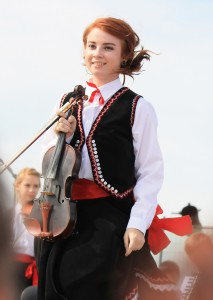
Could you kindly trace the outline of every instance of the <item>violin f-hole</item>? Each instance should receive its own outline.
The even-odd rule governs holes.
[[[61,186],[60,185],[56,185],[55,190],[56,188],[56,196],[59,204],[63,204],[64,200],[65,199],[61,199],[60,201],[61,193]]]

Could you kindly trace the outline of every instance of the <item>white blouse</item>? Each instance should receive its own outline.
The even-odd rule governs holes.
[[[16,254],[26,254],[34,257],[34,236],[28,232],[24,224],[23,225],[23,221],[21,213],[21,207],[20,203],[17,203],[15,207],[15,211],[13,227],[14,238],[13,239],[13,249]]]
[[[132,208],[130,217],[127,228],[137,228],[145,234],[146,231],[149,227],[155,214],[157,203],[157,196],[162,185],[163,179],[163,160],[157,137],[157,118],[153,106],[141,96],[137,103],[134,122],[132,129],[135,158],[135,176],[137,181],[133,190],[135,201],[135,203]],[[103,106],[99,104],[100,93],[96,93],[94,100],[91,104],[88,100],[84,101],[84,105],[82,114],[83,125],[86,138],[93,123]],[[86,144],[84,144],[82,151],[82,161],[79,174],[79,178],[84,178],[94,180],[93,178],[91,166]],[[119,78],[115,80],[99,87],[100,92],[106,103],[116,91],[117,92],[122,86]],[[44,134],[42,146],[42,156],[51,147],[56,143],[57,137],[52,127]],[[86,88],[86,94],[89,98],[93,90],[95,89],[87,85]],[[58,104],[55,110],[55,112],[58,108]],[[71,137],[67,142],[71,141]]]

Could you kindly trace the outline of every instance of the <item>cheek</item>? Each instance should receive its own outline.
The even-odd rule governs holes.
[[[89,58],[88,57],[90,56],[90,51],[87,49],[85,49],[83,53],[83,56],[85,60]]]
[[[84,60],[84,64],[86,68],[86,70],[87,68],[90,73],[91,69],[90,71],[91,68],[91,58],[92,60],[91,56],[87,55],[86,54]]]
[[[85,63],[89,63],[90,62],[92,57],[91,53],[85,52],[84,58],[85,62]]]
[[[19,194],[23,196],[27,193],[27,189],[22,188],[22,189],[19,190]]]

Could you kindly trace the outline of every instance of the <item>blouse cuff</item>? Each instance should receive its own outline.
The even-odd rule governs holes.
[[[151,225],[149,224],[144,220],[143,220],[140,218],[135,217],[131,217],[128,223],[127,228],[134,228],[140,230],[145,236],[147,228]]]

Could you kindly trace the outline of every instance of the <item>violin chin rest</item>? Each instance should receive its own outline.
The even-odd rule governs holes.
[[[41,226],[40,224],[36,219],[27,217],[23,217],[23,221],[26,228],[33,236],[40,236],[41,232]]]

